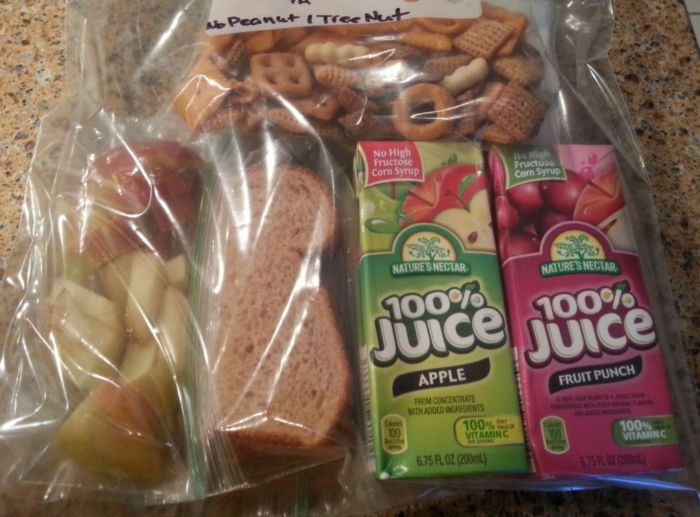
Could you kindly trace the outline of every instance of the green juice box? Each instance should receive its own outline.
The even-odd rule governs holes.
[[[478,473],[530,471],[518,401],[513,355],[507,331],[504,301],[492,224],[488,180],[483,171],[483,154],[478,146],[468,143],[401,142],[359,142],[354,164],[360,207],[360,234],[359,293],[362,348],[360,352],[369,414],[368,433],[376,475],[381,479],[442,477]]]

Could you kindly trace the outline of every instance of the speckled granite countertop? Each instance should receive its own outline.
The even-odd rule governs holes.
[[[617,19],[611,61],[628,105],[652,180],[683,342],[687,350],[689,366],[698,388],[700,384],[700,204],[700,70],[700,59],[683,3],[679,0],[617,0]],[[25,176],[31,159],[40,117],[53,107],[65,92],[64,63],[64,3],[51,0],[0,0],[0,193],[0,261],[8,257],[20,216]],[[587,493],[541,494],[490,492],[465,495],[460,499],[404,509],[400,513],[416,515],[494,515],[691,515],[692,496],[683,498],[677,494],[611,490]],[[5,496],[0,496],[0,515],[132,515],[137,509],[114,505],[78,502],[53,503],[39,506]],[[235,506],[226,496],[195,506],[153,508],[144,512],[150,515],[176,515],[202,512],[208,514],[230,513]]]

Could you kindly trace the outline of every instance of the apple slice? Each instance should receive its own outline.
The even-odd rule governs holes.
[[[155,360],[148,371],[128,383],[128,387],[136,391],[148,401],[161,420],[163,424],[172,436],[177,436],[178,428],[178,395],[175,378],[168,361],[163,357],[162,350],[158,350]]]
[[[127,345],[125,353],[119,369],[121,376],[125,382],[132,382],[145,375],[150,371],[162,355],[159,345],[154,339],[144,343],[131,342]]]
[[[488,190],[484,189],[474,195],[469,206],[469,210],[458,208],[452,208],[442,211],[435,217],[434,222],[452,230],[461,240],[466,251],[485,251],[492,252],[496,251],[488,194]]]
[[[121,256],[101,267],[98,272],[103,288],[108,296],[117,306],[123,310],[125,306],[128,294],[128,289],[133,253],[128,253]]]
[[[187,260],[184,254],[182,254],[165,263],[165,268],[167,277],[169,284],[186,293],[189,283],[189,269]]]
[[[136,389],[109,382],[103,382],[81,403],[62,425],[57,434],[55,444],[62,453],[95,472],[120,479],[127,479],[140,486],[147,486],[162,479],[168,445],[165,439],[165,430],[149,400]]]
[[[167,277],[163,262],[157,255],[146,251],[142,251],[132,254],[128,293],[125,308],[125,321],[127,329],[131,331],[138,341],[146,342],[152,339],[155,333],[154,322],[158,316],[163,295],[167,282]]]
[[[117,371],[117,367],[124,352],[125,334],[120,310],[113,302],[65,278],[61,278],[55,282],[49,298],[48,309],[50,334],[56,345],[64,369],[73,382],[81,389],[90,389],[102,378],[115,378]]]
[[[189,306],[186,297],[177,289],[171,286],[166,289],[164,295],[159,317],[158,324],[163,346],[168,359],[177,375],[181,376],[184,372],[187,359],[186,355],[190,317]]]

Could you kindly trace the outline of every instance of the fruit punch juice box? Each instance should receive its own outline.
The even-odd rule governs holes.
[[[479,147],[464,143],[363,142],[359,144],[354,165],[359,195],[361,254],[359,276],[363,373],[369,410],[368,435],[373,449],[376,475],[382,479],[437,477],[489,472],[529,471],[515,378],[513,354],[507,334],[504,304],[493,230],[487,177],[483,172],[483,157]]]
[[[519,377],[529,443],[538,475],[633,473],[680,468],[682,463],[660,347],[631,228],[612,146],[565,146],[553,147],[498,147],[491,151],[489,162],[494,193],[499,246],[512,335],[518,358]]]

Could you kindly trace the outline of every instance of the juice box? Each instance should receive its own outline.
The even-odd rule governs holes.
[[[629,473],[674,469],[683,465],[668,391],[661,350],[642,274],[613,147],[567,145],[555,147],[530,146],[496,147],[491,151],[489,163],[495,199],[499,253],[501,257],[511,331],[518,358],[519,378],[528,438],[536,472],[542,475]]]
[[[493,231],[487,176],[483,173],[483,156],[479,147],[469,143],[360,142],[356,153],[355,168],[360,207],[360,240],[359,289],[363,371],[369,412],[368,435],[374,455],[374,472],[380,479],[437,477],[490,472],[529,471],[515,378],[513,352],[508,339],[501,281]]]

